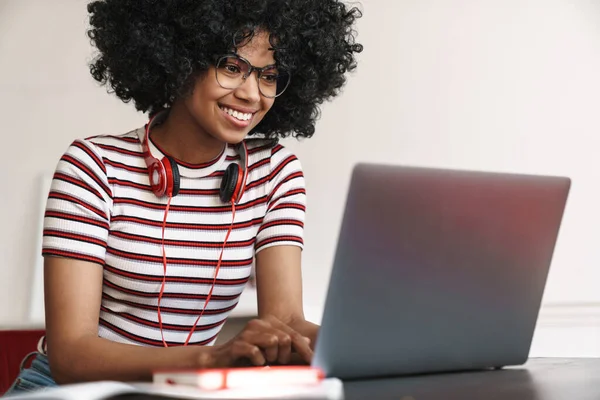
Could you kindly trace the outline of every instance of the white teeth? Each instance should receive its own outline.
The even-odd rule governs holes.
[[[220,108],[231,116],[239,120],[244,121],[250,120],[252,118],[252,114],[250,113],[244,113],[233,110],[226,107],[222,107]]]

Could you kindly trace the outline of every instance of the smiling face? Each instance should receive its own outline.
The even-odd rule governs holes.
[[[220,141],[230,143],[240,143],[253,128],[257,126],[271,108],[275,99],[266,97],[260,94],[257,77],[257,72],[253,72],[240,86],[234,89],[225,89],[217,82],[214,65],[195,82],[192,94],[185,99],[185,105],[188,111],[202,132]],[[237,54],[250,62],[253,66],[260,67],[275,64],[274,56],[267,32],[257,32],[247,44],[237,49]]]

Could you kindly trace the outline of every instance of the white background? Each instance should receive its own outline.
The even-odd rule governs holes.
[[[304,165],[309,197],[304,258],[305,302],[309,318],[319,320],[327,287],[351,166],[359,160],[430,166],[567,175],[574,181],[546,292],[539,330],[533,348],[540,354],[600,354],[600,248],[598,244],[600,220],[600,76],[600,2],[592,0],[362,0],[364,18],[358,23],[359,41],[365,45],[358,71],[351,76],[342,96],[325,107],[314,138],[299,142],[292,139],[283,143],[294,149]],[[2,139],[0,215],[3,221],[0,238],[0,325],[27,323],[39,243],[40,200],[45,194],[40,188],[40,177],[52,171],[58,159],[74,138],[106,133],[121,133],[145,123],[145,117],[99,88],[89,75],[86,64],[93,54],[85,33],[87,19],[85,0],[0,0],[0,134]]]

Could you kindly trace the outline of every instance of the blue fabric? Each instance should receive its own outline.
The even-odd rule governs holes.
[[[57,386],[51,375],[50,368],[47,356],[37,353],[29,368],[22,368],[17,378],[10,388],[3,397],[9,397],[12,395],[16,395],[23,394]]]

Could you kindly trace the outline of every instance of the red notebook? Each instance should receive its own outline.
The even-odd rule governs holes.
[[[309,366],[271,366],[269,367],[257,367],[195,370],[158,370],[153,373],[153,383],[158,384],[194,386],[203,390],[216,390],[261,387],[311,385],[319,385],[324,378],[324,374],[320,369]]]

